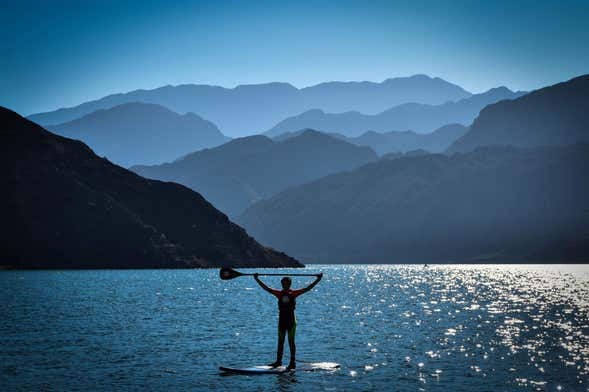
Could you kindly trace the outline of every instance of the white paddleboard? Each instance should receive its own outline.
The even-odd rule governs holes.
[[[276,367],[274,368],[266,365],[238,368],[219,366],[220,371],[227,373],[256,375],[257,374],[276,374],[285,373],[291,371],[318,371],[323,370],[332,371],[338,369],[341,365],[331,362],[299,362],[296,369],[289,370],[284,366]]]

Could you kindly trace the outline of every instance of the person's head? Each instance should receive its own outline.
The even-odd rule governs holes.
[[[292,283],[292,281],[289,277],[285,277],[281,279],[281,282],[282,288],[286,290],[290,288]]]

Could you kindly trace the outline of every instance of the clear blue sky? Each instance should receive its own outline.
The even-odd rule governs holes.
[[[228,86],[283,80],[299,87],[332,80],[380,80],[419,73],[442,77],[475,93],[501,84],[513,89],[529,90],[589,72],[589,1],[324,1],[295,2],[269,1],[92,1],[14,1],[2,1],[0,15],[0,104],[24,114],[70,106],[112,93],[172,84],[203,83]]]

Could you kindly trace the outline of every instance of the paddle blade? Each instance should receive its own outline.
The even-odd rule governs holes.
[[[240,272],[236,271],[231,268],[227,267],[223,267],[225,268],[221,268],[219,275],[222,280],[229,280],[233,279],[242,275]]]

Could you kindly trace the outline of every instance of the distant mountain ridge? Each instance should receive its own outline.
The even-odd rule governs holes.
[[[251,206],[238,219],[255,237],[310,262],[366,263],[453,262],[589,262],[589,143],[589,74],[565,82],[540,89],[513,100],[505,100],[485,107],[465,134],[451,145],[446,154],[388,154],[378,161],[346,173],[334,174],[288,190]]]
[[[484,108],[473,123],[468,132],[449,147],[448,153],[465,152],[471,151],[480,146],[499,145],[511,145],[525,147],[529,147],[545,145],[565,145],[580,142],[589,142],[589,73],[561,83],[539,89],[511,101],[502,101]]]
[[[450,145],[460,137],[465,134],[468,128],[460,124],[448,124],[437,129],[431,133],[425,134],[419,134],[412,131],[406,131],[402,132],[394,131],[382,133],[369,131],[357,137],[348,137],[335,133],[328,133],[328,135],[348,142],[360,146],[367,146],[373,149],[377,154],[382,155],[389,153],[404,153],[417,150],[424,150],[433,153],[444,152]],[[272,139],[279,142],[296,136],[306,130],[283,133]]]
[[[194,112],[217,125],[224,134],[231,136],[243,136],[261,132],[268,129],[283,119],[313,108],[338,112],[352,110],[357,110],[367,113],[377,113],[398,104],[409,102],[417,102],[427,104],[438,104],[470,97],[470,93],[458,86],[438,78],[433,78],[423,75],[416,75],[408,77],[391,78],[380,83],[368,82],[330,82],[299,89],[287,83],[270,83],[254,85],[241,85],[234,88],[227,88],[216,86],[191,84],[175,86],[166,86],[150,90],[137,90],[122,94],[114,94],[70,108],[65,108],[49,112],[33,114],[28,118],[43,125],[54,125],[68,122],[100,109],[106,109],[129,102],[138,102],[158,104],[178,113]]]
[[[178,268],[223,266],[260,267],[301,267],[300,263],[285,254],[263,247],[198,194],[181,185],[148,180],[96,156],[85,144],[50,133],[34,123],[5,108],[0,107],[0,172],[4,185],[0,200],[0,213],[4,222],[0,226],[0,266],[18,268]]]
[[[47,127],[51,131],[68,138],[80,140],[87,144],[100,156],[106,156],[109,160],[126,167],[137,164],[153,164],[171,161],[182,155],[201,149],[220,145],[231,139],[222,134],[214,124],[193,113],[178,114],[160,105],[133,102],[123,104],[107,109],[101,109],[69,122]]]
[[[589,144],[576,146],[523,149],[512,147],[492,147],[480,148],[471,153],[449,156],[434,154],[378,160],[350,172],[335,174],[290,189],[250,207],[237,220],[257,239],[284,250],[306,262],[337,263],[377,263],[552,262],[589,262]]]
[[[337,172],[349,170],[377,159],[375,152],[369,148],[354,145],[312,130],[307,130],[299,135],[281,142],[276,142],[264,136],[259,135],[236,139],[219,147],[200,151],[190,154],[175,162],[156,166],[135,166],[130,169],[145,177],[181,183],[201,193],[218,208],[231,216],[235,216],[257,200],[269,197],[287,188]]]
[[[429,133],[447,124],[456,123],[467,126],[475,119],[481,109],[489,104],[508,99],[512,99],[522,96],[526,92],[514,92],[504,87],[492,89],[482,94],[476,94],[455,102],[447,102],[435,105],[410,102],[390,107],[386,110],[374,115],[369,115],[354,111],[335,113],[328,113],[319,109],[313,109],[283,120],[263,134],[271,137],[301,129],[310,128],[329,133],[335,132],[350,137],[355,137],[369,131],[382,133],[392,131],[411,130],[418,133]]]
[[[400,152],[404,153],[420,149],[435,153],[444,152],[453,142],[466,133],[468,128],[460,124],[449,124],[439,128],[428,134],[419,134],[412,131],[379,133],[371,131],[354,138],[347,138],[352,144],[369,146],[380,155],[392,152]]]

